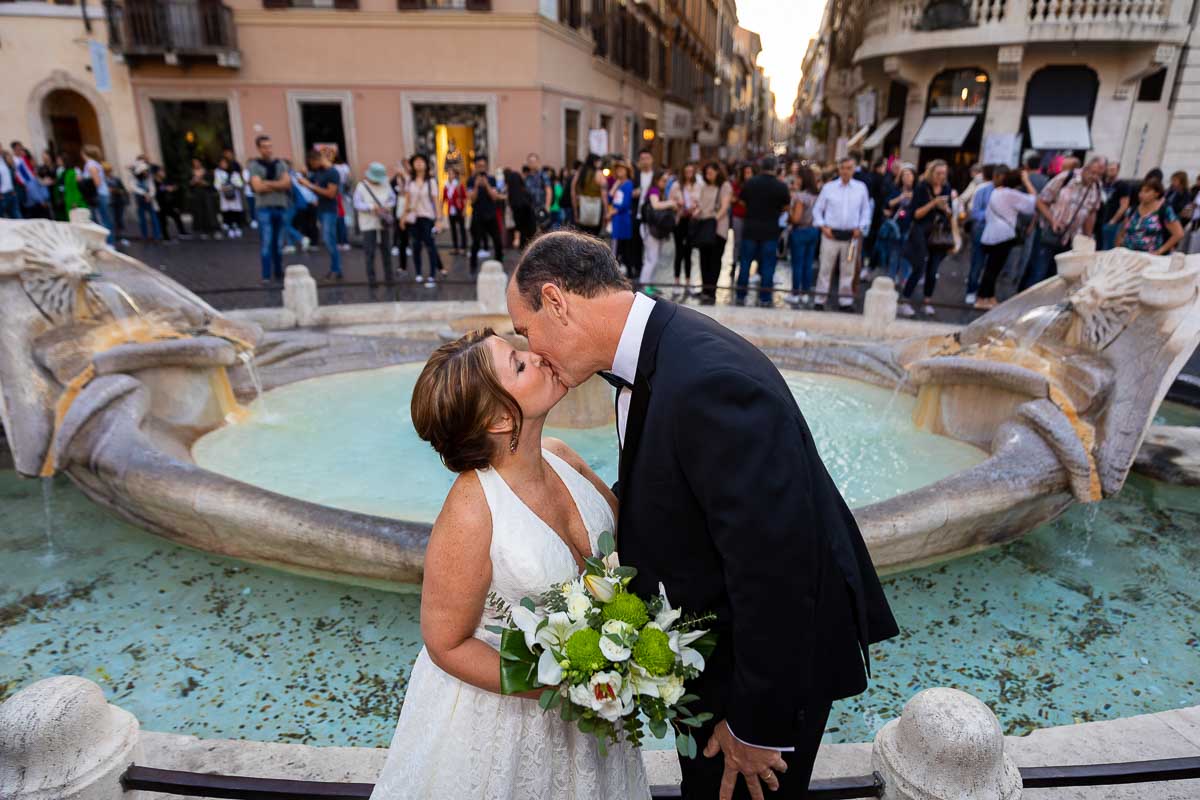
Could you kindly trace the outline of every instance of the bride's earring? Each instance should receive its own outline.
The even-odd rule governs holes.
[[[518,444],[519,439],[518,432],[514,430],[511,437],[510,442],[510,454],[515,454]]]

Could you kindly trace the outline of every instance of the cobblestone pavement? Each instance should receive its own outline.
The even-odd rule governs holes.
[[[169,244],[152,244],[134,240],[121,250],[159,269],[221,309],[279,306],[282,302],[282,286],[260,286],[257,232],[249,229],[241,239],[178,239]],[[408,270],[399,273],[398,285],[389,292],[381,288],[372,294],[367,285],[363,251],[356,245],[341,254],[345,279],[342,283],[323,280],[330,259],[322,249],[284,255],[284,265],[304,264],[318,281],[322,304],[350,303],[392,299],[405,301],[473,299],[475,291],[466,256],[452,255],[447,242],[441,242],[440,253],[447,270],[433,290],[414,281],[411,257]],[[948,257],[941,267],[934,303],[939,306],[936,320],[953,323],[966,323],[979,314],[962,306],[968,260],[965,254]],[[791,283],[791,272],[787,259],[781,259],[775,275],[775,305],[785,314],[790,308],[783,302]],[[717,302],[732,303],[731,268],[735,247],[731,241],[726,251]],[[664,247],[656,277],[663,284],[674,283],[673,271],[674,247],[669,241]],[[519,254],[507,250],[504,261],[506,270],[514,268]],[[692,286],[699,283],[698,255],[693,254]],[[860,281],[856,309],[861,311],[861,299],[868,283]],[[668,297],[683,291],[666,289]]]

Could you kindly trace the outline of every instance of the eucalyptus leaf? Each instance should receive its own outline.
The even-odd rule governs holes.
[[[600,552],[606,557],[616,550],[614,534],[609,531],[605,531],[599,536],[597,545]]]
[[[485,627],[485,631],[486,630],[497,635],[502,635],[507,629],[501,626],[489,625]]]
[[[676,748],[680,756],[689,757],[689,746],[687,742],[687,735],[683,736],[676,736]]]
[[[606,569],[602,561],[594,557],[590,557],[590,556],[584,559],[588,574],[591,574],[601,576],[605,573]]]
[[[668,724],[663,720],[651,720],[649,724],[650,731],[655,737],[660,739],[665,738],[668,730]]]
[[[634,567],[630,566],[621,566],[614,569],[614,574],[619,578],[632,580],[638,574],[638,570]]]
[[[530,611],[536,613],[536,606],[532,598],[528,597],[523,597],[520,602],[520,605]]]
[[[702,724],[712,719],[714,715],[709,712],[702,712],[694,717]]]
[[[698,695],[688,693],[684,695],[677,701],[677,705],[681,705],[696,701],[700,699]]]

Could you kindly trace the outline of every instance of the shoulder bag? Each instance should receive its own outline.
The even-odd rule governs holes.
[[[701,247],[715,244],[717,237],[717,221],[715,214],[719,205],[720,191],[718,187],[715,195],[713,208],[714,216],[700,219],[692,218],[689,222],[688,238],[691,245]]]

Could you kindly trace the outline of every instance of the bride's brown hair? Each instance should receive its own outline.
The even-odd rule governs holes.
[[[460,339],[440,346],[428,360],[414,387],[411,403],[411,418],[418,436],[432,445],[447,468],[457,473],[488,468],[496,451],[489,428],[506,413],[514,422],[511,440],[515,443],[520,433],[523,417],[519,404],[503,387],[495,371],[489,351],[484,343],[495,334],[491,328],[472,331]]]

